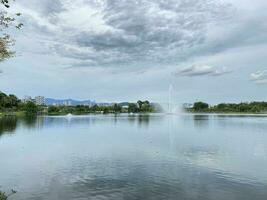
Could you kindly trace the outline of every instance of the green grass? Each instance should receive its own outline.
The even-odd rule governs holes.
[[[19,112],[0,112],[0,117],[8,116],[12,116],[21,117],[25,116],[25,112],[21,111],[17,111]]]

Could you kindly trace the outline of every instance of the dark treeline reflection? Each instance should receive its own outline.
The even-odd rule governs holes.
[[[210,116],[208,115],[195,115],[193,116],[194,122],[194,124],[196,128],[205,128],[209,126],[210,120]]]
[[[5,133],[12,133],[16,130],[17,124],[17,118],[15,117],[2,117],[4,118],[0,118],[0,136],[4,134]]]
[[[45,117],[44,120],[44,126],[70,126],[91,125],[99,125],[104,124],[102,125],[111,124],[118,125],[124,124],[137,125],[141,127],[145,126],[146,127],[148,126],[150,121],[160,120],[162,118],[159,116],[152,115],[146,114],[109,114],[105,115],[91,115],[77,116],[73,116],[69,117],[65,116]]]
[[[0,118],[0,136],[2,136],[4,134],[13,134],[18,127],[22,126],[26,128],[33,129],[42,127],[43,122],[43,118],[41,117],[33,116],[21,117],[11,116],[8,116]]]
[[[40,116],[18,117],[12,116],[0,118],[0,135],[14,133],[18,127],[30,129],[37,129],[67,126],[67,127],[74,126],[81,126],[79,125],[91,126],[97,124],[99,125],[108,123],[112,123],[117,126],[124,123],[129,124],[137,125],[140,127],[148,127],[151,119],[153,121],[162,119],[158,116],[152,116],[148,114],[136,115],[126,115],[120,114],[118,115],[97,115],[75,116],[70,117],[64,116],[57,116],[53,117],[47,116]]]
[[[22,121],[24,125],[29,128],[34,128],[36,126],[37,118],[36,116],[26,116],[28,117],[21,118],[21,123]],[[40,117],[39,120],[41,119]]]
[[[145,127],[149,126],[150,119],[151,120],[157,119],[156,118],[148,114],[146,115],[128,115],[127,119],[129,120],[127,121],[133,124],[138,123],[138,126],[142,127],[145,126]]]

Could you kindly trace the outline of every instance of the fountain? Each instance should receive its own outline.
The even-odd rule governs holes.
[[[71,118],[73,115],[70,113],[69,112],[66,116],[66,117]]]
[[[172,100],[173,90],[173,85],[171,84],[170,83],[169,88],[168,103],[168,113],[173,113],[173,104]]]
[[[180,107],[176,104],[173,102],[173,97],[174,89],[172,84],[169,85],[168,96],[168,101],[167,105],[168,103],[167,111],[165,108],[165,112],[168,114],[175,114],[179,113]]]

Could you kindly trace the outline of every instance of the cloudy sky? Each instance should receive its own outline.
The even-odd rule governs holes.
[[[162,102],[167,101],[169,84],[173,84],[175,100],[179,102],[192,102],[196,100],[202,100],[210,103],[247,101],[256,100],[267,100],[267,0],[114,0],[17,0],[9,11],[22,13],[21,21],[25,24],[23,30],[12,33],[16,41],[16,57],[4,62],[0,63],[0,90],[9,93],[14,93],[20,97],[27,95],[44,95],[45,97],[62,98],[91,99],[99,101],[134,101],[140,99]]]

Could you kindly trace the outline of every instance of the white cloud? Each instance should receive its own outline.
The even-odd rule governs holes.
[[[263,71],[258,71],[254,73],[251,73],[250,78],[250,80],[258,84],[267,84],[267,70],[261,70]]]
[[[226,74],[231,72],[231,71],[224,67],[222,68],[217,68],[213,66],[207,65],[191,65],[193,66],[187,67],[174,73],[177,76],[190,76],[188,77],[197,76],[218,76]]]
[[[43,50],[46,49],[47,54],[51,54],[55,53],[62,59],[69,59],[69,66],[90,66],[98,67],[109,66],[113,67],[124,66],[141,66],[148,67],[160,63],[166,63],[175,65],[182,59],[187,59],[190,55],[191,49],[196,47],[204,43],[206,38],[207,27],[212,24],[219,23],[225,20],[231,14],[231,7],[227,4],[220,3],[216,0],[182,0],[178,1],[174,0],[138,0],[134,1],[124,0],[94,0],[90,1],[78,0],[74,3],[69,0],[42,1],[37,3],[33,0],[23,0],[16,2],[15,8],[22,13],[25,18],[25,35],[42,43],[39,48]],[[40,52],[39,49],[33,51]]]
[[[251,1],[247,0],[105,0],[47,0],[40,1],[32,0],[20,0],[13,3],[10,9],[22,13],[21,17],[25,26],[22,30],[15,33],[16,45],[15,44],[16,57],[1,63],[0,68],[5,72],[1,74],[0,87],[11,93],[15,93],[22,96],[26,93],[33,95],[57,96],[103,99],[140,99],[154,96],[159,99],[165,99],[169,84],[172,83],[180,94],[179,101],[195,100],[196,96],[200,99],[210,101],[214,100],[218,101],[266,99],[266,87],[261,87],[248,81],[248,72],[254,72],[253,66],[265,66],[267,53],[267,27],[266,0]],[[234,75],[224,76],[218,79],[214,77],[231,71],[235,71]],[[177,78],[177,76],[202,77],[200,82],[197,78]],[[257,83],[263,83],[265,79],[260,79]],[[233,84],[238,90],[231,90]],[[201,88],[208,88],[204,92]],[[135,90],[139,93],[131,93]]]

